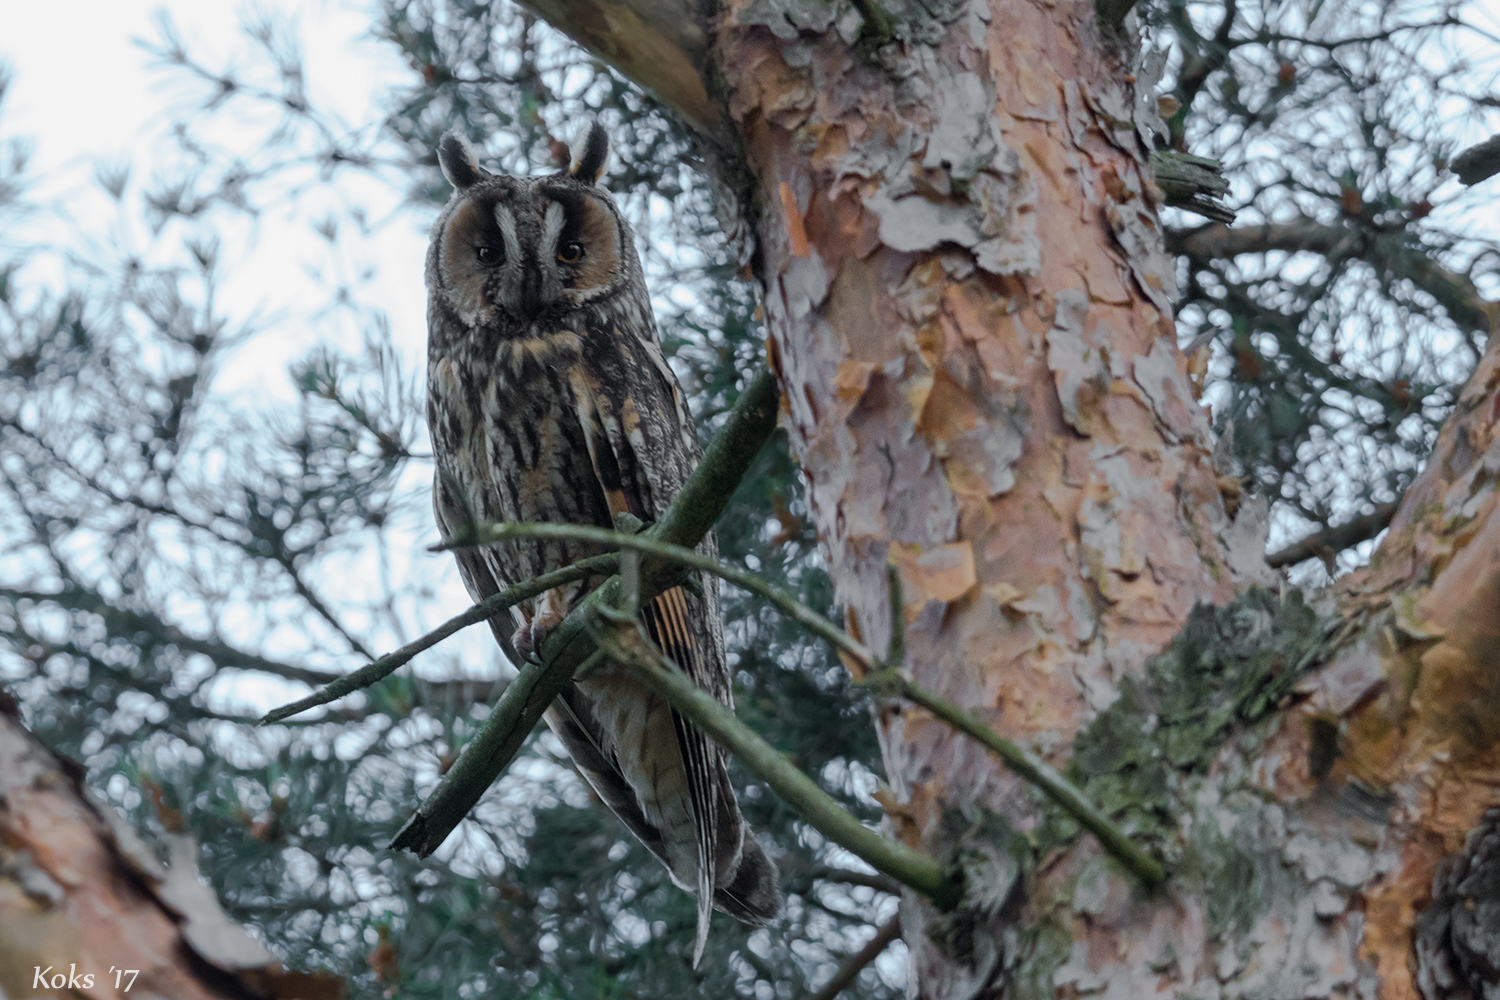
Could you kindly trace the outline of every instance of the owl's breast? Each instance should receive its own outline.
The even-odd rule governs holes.
[[[511,342],[512,350],[497,354],[489,363],[464,365],[453,357],[432,358],[429,379],[429,415],[439,479],[448,474],[474,518],[486,521],[564,522],[609,527],[613,520],[591,459],[576,393],[579,353],[568,349],[570,336]],[[574,542],[507,542],[486,550],[486,558],[502,581],[510,584],[596,553],[596,547]]]

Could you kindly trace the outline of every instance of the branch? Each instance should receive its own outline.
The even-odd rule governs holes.
[[[826,881],[870,888],[879,892],[895,895],[900,893],[900,885],[884,875],[868,873],[824,865],[816,867],[807,873],[807,879],[815,881]]]
[[[612,628],[599,628],[600,648],[611,660],[626,667],[634,678],[671,703],[673,708],[730,752],[806,819],[810,825],[878,870],[928,897],[945,910],[954,908],[963,894],[954,873],[935,859],[869,829],[736,717],[732,711],[698,686],[656,650],[633,619]]]
[[[1222,172],[1222,164],[1216,160],[1173,150],[1154,150],[1149,158],[1154,180],[1163,193],[1167,205],[1185,210],[1222,223],[1234,222],[1235,211],[1217,202],[1230,192],[1230,187]]]
[[[647,535],[637,535],[584,525],[544,522],[504,522],[477,526],[470,536],[434,547],[436,551],[524,539],[581,541],[617,549],[639,552],[652,557],[656,564],[670,563],[710,573],[767,600],[794,621],[873,670],[880,662],[871,650],[826,618],[754,574],[683,546],[669,544]],[[643,575],[654,568],[642,567]]]
[[[1500,172],[1500,135],[1496,135],[1485,141],[1473,146],[1454,157],[1449,166],[1464,186],[1472,186]]]
[[[125,638],[142,632],[152,636],[160,643],[208,656],[219,666],[256,670],[315,685],[326,683],[330,677],[328,673],[268,659],[236,648],[222,641],[193,638],[155,615],[128,610],[112,605],[100,595],[75,586],[59,592],[45,592],[0,588],[0,598],[46,603],[99,616],[111,634]]]
[[[1388,525],[1398,508],[1398,502],[1380,504],[1370,513],[1358,516],[1337,526],[1331,526],[1315,532],[1292,544],[1265,557],[1267,564],[1273,568],[1293,565],[1311,558],[1334,554],[1376,536]]]
[[[802,1000],[831,1000],[853,983],[858,974],[882,953],[900,936],[901,927],[899,913],[879,929],[873,939],[861,950],[847,957],[827,983],[816,991],[805,996]]]
[[[521,6],[528,9],[655,96],[701,130],[721,139],[727,130],[719,104],[710,95],[704,79],[710,63],[708,26],[704,17],[705,6],[695,0],[520,0]]]
[[[1454,322],[1465,330],[1492,331],[1500,314],[1500,305],[1483,298],[1468,277],[1449,270],[1401,241],[1396,234],[1369,234],[1346,225],[1329,225],[1306,219],[1292,223],[1239,226],[1232,228],[1218,223],[1191,230],[1169,230],[1166,235],[1168,251],[1205,261],[1252,253],[1304,251],[1362,259],[1380,271],[1408,279],[1442,305]]]
[[[1100,839],[1106,849],[1149,884],[1159,882],[1165,877],[1162,867],[1118,829],[1082,792],[1034,754],[997,734],[960,709],[915,686],[898,671],[906,653],[900,579],[896,566],[888,567],[892,605],[891,647],[885,661],[824,617],[754,575],[687,548],[671,545],[651,538],[582,525],[544,523],[510,522],[476,527],[469,538],[436,548],[450,548],[519,539],[574,540],[644,553],[659,561],[668,561],[710,573],[767,599],[799,624],[824,639],[867,671],[863,682],[881,694],[905,698],[927,708],[955,728],[979,740]],[[611,589],[600,605],[589,601],[583,607],[615,607],[618,589]]]
[[[349,693],[375,684],[422,652],[464,628],[490,619],[518,603],[558,586],[600,574],[614,568],[618,558],[612,553],[593,557],[515,585],[492,595],[410,643],[330,682],[320,690],[299,700],[272,710],[259,720],[260,725],[276,723],[315,707],[329,703]]]
[[[614,576],[585,598],[549,636],[536,659],[528,661],[513,679],[482,729],[464,750],[432,795],[420,805],[389,845],[394,849],[407,848],[424,857],[435,851],[509,763],[551,702],[569,684],[575,671],[594,656],[596,644],[586,628],[600,602],[616,603],[620,579]],[[752,379],[730,411],[728,420],[659,522],[648,533],[655,540],[692,547],[700,541],[727,504],[745,470],[775,430],[779,412],[780,388],[769,368],[762,368]],[[640,598],[654,597],[658,583],[650,567],[642,567]]]

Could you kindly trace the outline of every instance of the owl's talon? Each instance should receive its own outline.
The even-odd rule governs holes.
[[[540,615],[530,623],[530,646],[533,652],[539,651],[552,631],[552,628],[542,621]]]
[[[553,629],[541,620],[540,616],[530,623],[517,628],[510,639],[521,660],[540,662],[539,651]]]
[[[529,625],[522,625],[515,630],[511,637],[511,643],[523,662],[534,659],[535,646],[533,642],[532,633]]]

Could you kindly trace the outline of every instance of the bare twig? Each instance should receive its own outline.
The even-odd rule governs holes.
[[[269,712],[259,721],[261,725],[279,722],[309,709],[329,703],[351,692],[368,687],[381,680],[422,652],[464,628],[487,620],[518,603],[555,587],[608,572],[615,567],[617,557],[610,553],[590,558],[510,587],[485,599],[410,643],[334,680],[315,693]]]
[[[1266,557],[1267,564],[1274,568],[1293,565],[1310,558],[1328,556],[1376,536],[1389,524],[1400,505],[1395,502],[1378,504],[1372,512],[1358,516],[1340,524],[1315,532],[1292,544]]]
[[[511,522],[478,526],[463,545],[524,538],[577,540],[638,551],[656,558],[711,573],[769,600],[787,615],[855,661],[868,672],[862,682],[883,695],[905,698],[926,708],[952,726],[980,741],[1086,828],[1097,834],[1106,849],[1149,884],[1164,879],[1162,866],[1136,845],[1073,785],[1033,753],[1000,736],[961,709],[921,689],[899,673],[899,660],[882,661],[866,646],[822,616],[752,574],[695,551],[649,538],[580,525]],[[899,571],[888,569],[892,608],[891,654],[905,659],[904,615]]]
[[[810,880],[820,880],[870,888],[876,891],[894,895],[900,893],[900,884],[887,876],[877,873],[869,873],[828,866],[818,866],[810,871],[807,876]]]
[[[585,525],[530,522],[504,522],[476,526],[471,535],[437,546],[433,550],[452,549],[519,539],[536,539],[582,541],[646,554],[660,561],[708,572],[767,600],[798,624],[869,667],[880,662],[871,650],[826,618],[754,574],[682,546],[669,544],[649,535],[633,535]]]
[[[901,934],[900,920],[898,915],[879,928],[874,938],[860,950],[848,956],[827,983],[814,992],[804,996],[803,1000],[831,1000],[854,982],[860,972],[883,953]]]

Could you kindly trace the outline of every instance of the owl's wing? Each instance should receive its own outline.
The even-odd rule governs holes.
[[[679,422],[687,418],[674,380],[638,354],[622,361],[635,371],[591,371],[580,366],[574,373],[574,394],[590,457],[612,514],[628,513],[647,522],[656,520],[697,461],[696,441]],[[697,885],[699,921],[694,964],[704,948],[714,900],[719,856],[732,847],[724,862],[733,867],[739,860],[740,823],[732,823],[733,830],[721,830],[720,806],[729,790],[720,748],[673,710],[672,719],[683,761],[694,814],[699,859]],[[641,609],[642,620],[657,646],[699,686],[727,704],[731,699],[721,643],[715,581],[707,581],[701,598],[678,585],[663,592]],[[643,411],[665,419],[643,421]],[[719,843],[725,833],[734,839],[733,845]]]
[[[434,515],[441,537],[447,541],[473,527],[476,517],[458,477],[440,463],[434,477],[433,501]],[[464,548],[453,551],[463,581],[473,600],[479,603],[499,592],[501,588],[479,548]],[[513,614],[495,614],[488,623],[498,643],[510,662],[519,666],[522,661],[512,641],[511,630],[514,626]]]

